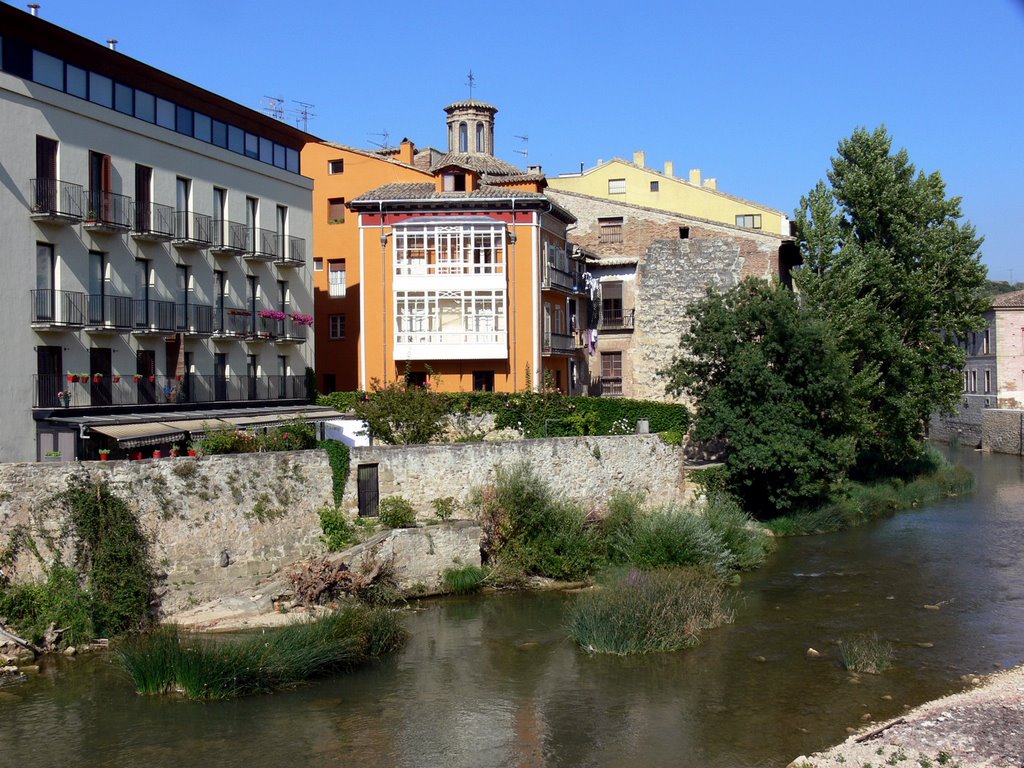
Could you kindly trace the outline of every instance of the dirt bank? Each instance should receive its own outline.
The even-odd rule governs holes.
[[[882,725],[874,724],[827,751],[797,758],[789,768],[867,768],[883,768],[888,765],[921,767],[958,766],[962,768],[1019,768],[1024,765],[1024,665],[986,678],[975,688],[930,702]]]

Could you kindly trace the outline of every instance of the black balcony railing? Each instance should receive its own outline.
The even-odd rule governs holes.
[[[279,257],[279,237],[277,231],[259,228],[250,229],[250,249],[246,255],[246,258],[267,261],[272,261]]]
[[[254,314],[249,310],[221,305],[214,309],[213,318],[213,335],[220,337],[238,337],[250,335],[255,333]]]
[[[132,328],[132,299],[128,297],[116,296],[103,294],[99,295],[94,294],[87,297],[87,310],[86,325],[96,328],[127,329]]]
[[[288,236],[283,240],[285,241],[279,251],[280,255],[277,260],[276,263],[282,266],[302,266],[305,262],[305,239],[293,236]]]
[[[542,279],[542,288],[547,289],[557,289],[571,293],[576,291],[576,285],[579,281],[574,274],[564,270],[546,261],[543,266]]]
[[[73,184],[55,179],[45,178],[31,180],[31,213],[34,218],[59,221],[78,221],[82,219],[83,191],[81,185]]]
[[[207,215],[194,212],[178,210],[174,215],[175,221],[174,238],[175,244],[199,247],[209,246],[212,241],[212,217]]]
[[[250,250],[249,243],[250,230],[244,224],[231,221],[214,219],[212,233],[212,250],[219,253],[243,253]]]
[[[211,305],[199,304],[188,304],[187,307],[188,332],[195,335],[202,335],[207,336],[213,333],[213,308]]]
[[[567,334],[549,332],[545,332],[543,342],[543,355],[575,355],[576,347],[574,336]]]
[[[85,199],[84,208],[84,221],[87,226],[116,230],[129,230],[132,223],[132,202],[129,197],[104,190],[87,190],[84,195]]]
[[[632,330],[634,327],[634,309],[618,309],[620,310],[602,311],[599,321],[599,330],[609,331],[624,330]]]
[[[167,240],[173,238],[175,234],[175,210],[170,206],[154,203],[140,203],[136,202],[133,207],[134,213],[132,219],[132,235],[140,239]]]
[[[82,408],[116,406],[133,406],[147,404],[192,404],[218,402],[239,402],[307,398],[305,375],[269,376],[222,376],[192,373],[179,376],[115,375],[98,380],[88,376],[83,378],[61,374],[37,374],[33,376],[33,408]]]
[[[83,326],[86,314],[86,298],[84,293],[50,289],[35,289],[30,291],[31,309],[31,322],[35,325],[42,325],[74,327]]]
[[[172,333],[178,330],[176,322],[176,306],[173,302],[149,299],[134,299],[133,304],[133,328],[138,332],[168,332]]]

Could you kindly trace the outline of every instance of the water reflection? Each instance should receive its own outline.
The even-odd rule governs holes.
[[[573,595],[547,594],[455,599],[422,604],[406,618],[413,638],[400,655],[343,677],[269,696],[206,705],[137,696],[109,664],[100,659],[65,661],[0,701],[0,766],[173,766],[206,763],[222,766],[443,766],[770,766],[838,741],[867,714],[877,720],[959,687],[958,676],[1018,662],[1024,654],[1024,566],[1017,556],[1024,542],[1020,517],[1024,496],[1020,459],[961,455],[978,475],[979,493],[842,534],[785,541],[766,568],[745,578],[735,624],[710,632],[704,646],[684,653],[625,659],[584,655],[564,638],[563,614]],[[876,631],[897,646],[896,666],[882,675],[852,678],[841,668],[836,640],[861,631]],[[821,651],[822,658],[808,659],[807,647]]]

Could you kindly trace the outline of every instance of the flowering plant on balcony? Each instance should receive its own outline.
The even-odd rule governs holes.
[[[59,402],[64,408],[68,408],[70,404],[71,397],[71,393],[66,391],[59,391],[57,394],[57,398]]]
[[[227,314],[234,316],[246,316],[250,314],[250,310],[238,309],[228,309]]]
[[[278,320],[284,320],[287,316],[285,312],[279,310],[269,309],[258,310],[258,316],[265,319]]]
[[[141,381],[142,377],[140,374],[137,374],[133,375],[133,381],[137,383],[137,382]]]
[[[300,313],[292,313],[290,316],[293,322],[302,326],[311,327],[314,322],[314,317],[311,315]]]

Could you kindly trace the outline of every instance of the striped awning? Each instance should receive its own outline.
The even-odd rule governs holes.
[[[144,422],[114,425],[98,425],[90,427],[91,430],[116,440],[119,447],[130,448],[176,441],[185,439],[185,432],[179,427],[159,422]]]

